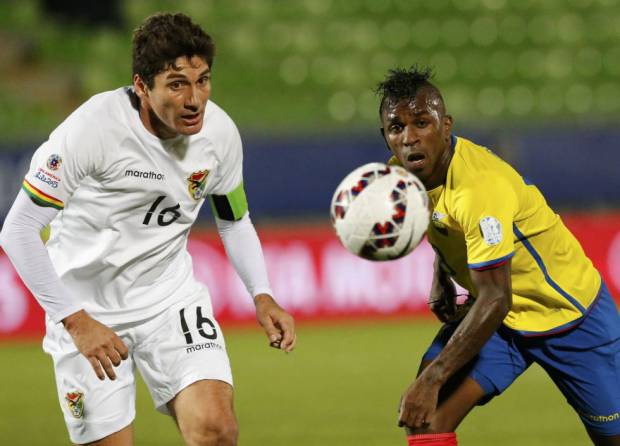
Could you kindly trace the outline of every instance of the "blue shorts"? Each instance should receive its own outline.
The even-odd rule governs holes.
[[[485,403],[503,391],[534,362],[538,363],[548,374],[578,414],[589,431],[604,436],[620,435],[620,314],[607,288],[603,282],[596,300],[581,323],[574,328],[560,334],[536,337],[524,337],[504,327],[500,328],[482,348],[479,355],[468,365],[470,377],[477,381],[486,393],[480,404]],[[422,359],[431,361],[442,350],[458,324],[446,324],[442,328]]]

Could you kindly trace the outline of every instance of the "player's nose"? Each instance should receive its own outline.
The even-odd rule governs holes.
[[[403,144],[407,146],[411,146],[415,144],[417,140],[417,134],[415,130],[412,125],[406,125],[403,131]]]
[[[198,92],[196,87],[192,86],[188,90],[184,102],[184,106],[188,109],[194,111],[198,110],[200,101]]]

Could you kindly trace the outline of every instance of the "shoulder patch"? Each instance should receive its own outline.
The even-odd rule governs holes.
[[[485,242],[489,245],[492,246],[499,244],[502,240],[502,226],[500,222],[495,218],[491,216],[487,216],[482,218],[479,224],[481,233]]]
[[[59,169],[62,162],[62,157],[61,159],[60,155],[55,154],[51,154],[47,161],[47,166],[49,169],[54,171]]]

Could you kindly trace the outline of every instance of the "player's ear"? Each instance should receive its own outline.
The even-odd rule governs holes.
[[[148,88],[145,83],[138,74],[134,74],[133,77],[133,86],[136,93],[140,98],[147,96],[148,96]]]

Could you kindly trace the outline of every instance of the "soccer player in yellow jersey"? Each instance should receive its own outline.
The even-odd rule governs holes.
[[[430,81],[430,69],[392,69],[378,87],[382,133],[393,156],[390,162],[401,165],[419,177],[428,190],[432,215],[427,236],[436,253],[435,271],[429,303],[436,315],[445,323],[423,358],[418,375],[402,395],[398,425],[406,427],[409,445],[457,445],[455,429],[473,407],[487,402],[505,389],[534,362],[541,365],[578,414],[594,444],[598,446],[620,446],[620,315],[600,275],[575,238],[548,205],[538,189],[488,149],[452,134],[452,117],[447,113],[441,93]],[[458,305],[452,278],[471,294],[466,304]]]

